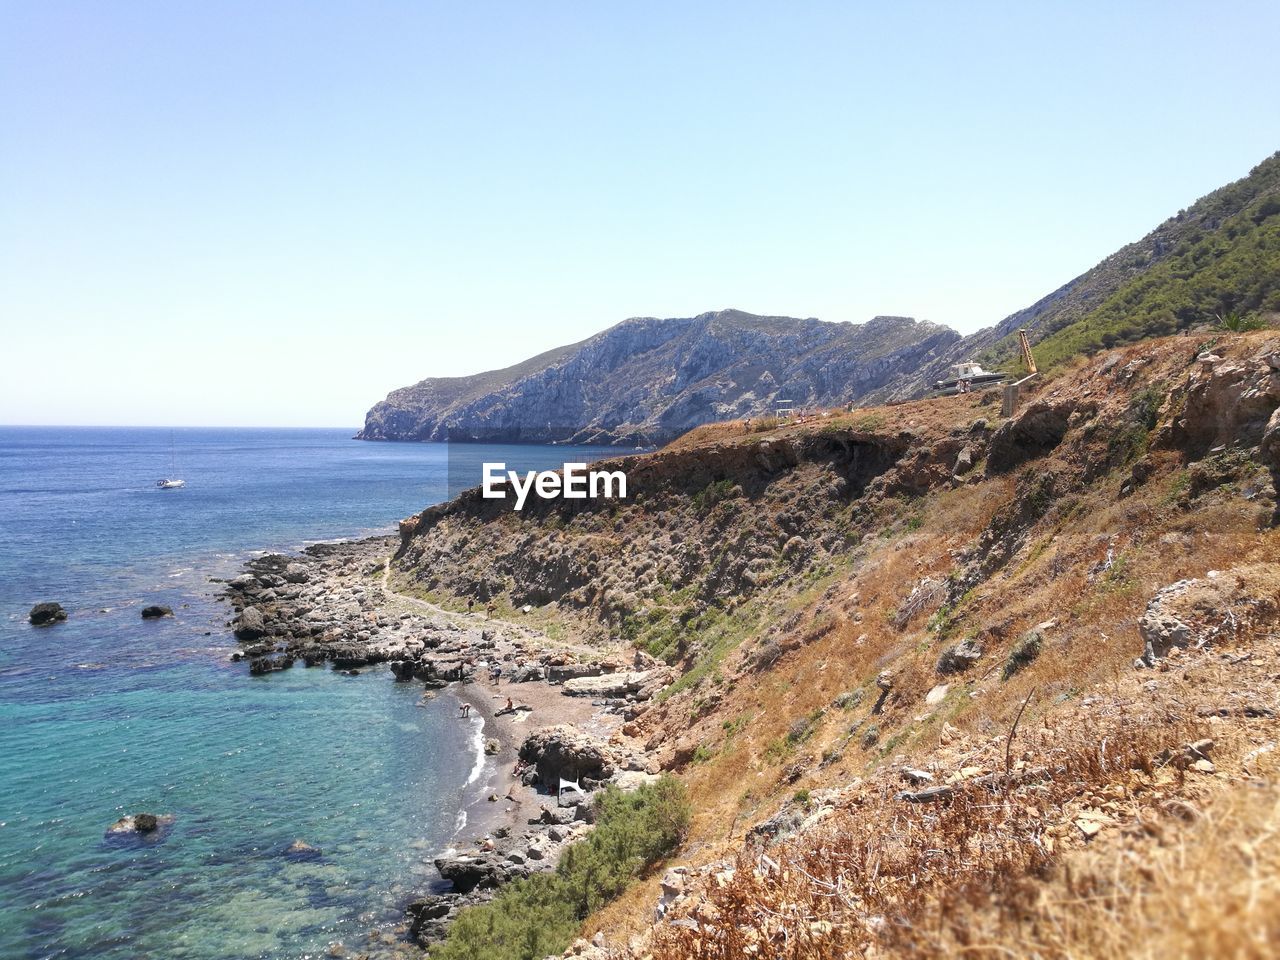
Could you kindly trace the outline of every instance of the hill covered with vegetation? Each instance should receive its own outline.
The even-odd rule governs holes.
[[[1032,326],[1033,339],[1041,342],[1036,355],[1049,366],[1074,356],[1213,323],[1238,330],[1280,313],[1280,152],[1255,167],[1247,177],[1215,191],[1168,220],[1141,241],[1123,248],[1081,279],[1079,287],[1094,287],[1093,295],[1079,298],[1077,307],[1044,312]],[[1017,348],[1009,334],[992,351],[1000,359],[1010,359]],[[1107,292],[1104,299],[1085,310],[1080,308],[1097,300],[1099,292]]]
[[[1280,156],[1278,152],[1255,167],[1247,176],[1213,192],[1170,217],[1144,237],[1125,246],[1029,306],[950,345],[922,367],[873,392],[863,401],[866,405],[919,397],[956,362],[978,359],[990,367],[1021,371],[1016,335],[1019,329],[1027,329],[1041,367],[1053,366],[1075,356],[1197,327],[1215,325],[1219,316],[1236,331],[1264,321],[1280,310]]]

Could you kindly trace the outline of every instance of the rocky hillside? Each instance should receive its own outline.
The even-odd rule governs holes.
[[[930,363],[872,393],[867,402],[899,401],[920,395],[954,363],[980,356],[990,364],[1018,369],[1016,331],[1026,328],[1033,343],[1044,343],[1036,351],[1042,365],[1212,322],[1217,314],[1280,314],[1280,156],[1278,152],[1255,167],[1246,177],[1218,189],[1167,219],[1140,240],[1125,246],[1047,296],[994,325],[957,341]]]
[[[394,391],[368,412],[360,440],[460,440],[658,444],[706,422],[771,412],[776,400],[792,400],[796,406],[838,406],[854,402],[927,364],[960,336],[946,327],[901,317],[878,317],[863,325],[753,315],[730,309],[686,319],[632,318],[587,340],[540,355],[514,367],[468,377],[431,379]]]
[[[649,699],[618,693],[619,745],[644,750],[685,783],[696,813],[682,849],[660,870],[587,919],[576,955],[675,958],[899,956],[1268,956],[1280,904],[1280,846],[1274,829],[1280,706],[1280,544],[1275,523],[1280,454],[1280,335],[1266,333],[1153,340],[1073,363],[1039,384],[1013,418],[1001,419],[994,394],[974,394],[867,409],[774,429],[734,422],[703,427],[658,453],[622,460],[632,484],[628,502],[540,501],[518,515],[470,494],[405,521],[390,578],[397,587],[456,609],[478,596],[506,615],[608,652],[638,648],[672,665],[672,683]]]

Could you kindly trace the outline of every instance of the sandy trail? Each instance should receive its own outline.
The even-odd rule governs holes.
[[[449,610],[431,602],[396,590],[391,586],[390,577],[393,554],[389,554],[384,560],[380,586],[386,597],[431,613],[459,626],[495,626],[512,631],[517,636],[536,639],[540,647],[549,650],[561,650],[590,658],[600,655],[601,649],[584,644],[555,640],[547,636],[545,632],[536,628],[483,614],[465,613]]]

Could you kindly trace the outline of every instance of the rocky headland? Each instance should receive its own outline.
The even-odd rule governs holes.
[[[433,378],[396,390],[368,412],[359,440],[513,441],[657,445],[703,423],[772,413],[776,401],[787,400],[797,407],[846,405],[894,382],[932,360],[960,336],[947,327],[906,317],[879,316],[864,324],[830,323],[812,319],[761,316],[725,309],[689,318],[631,318],[579,343],[545,353],[510,368],[463,377]]]

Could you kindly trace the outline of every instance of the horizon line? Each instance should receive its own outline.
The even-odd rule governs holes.
[[[358,432],[362,427],[310,425],[306,426],[292,425],[198,424],[173,425],[159,424],[101,424],[79,423],[0,423],[0,429],[47,429],[51,428],[72,429],[99,429],[178,430],[214,429],[265,430],[351,430]]]

